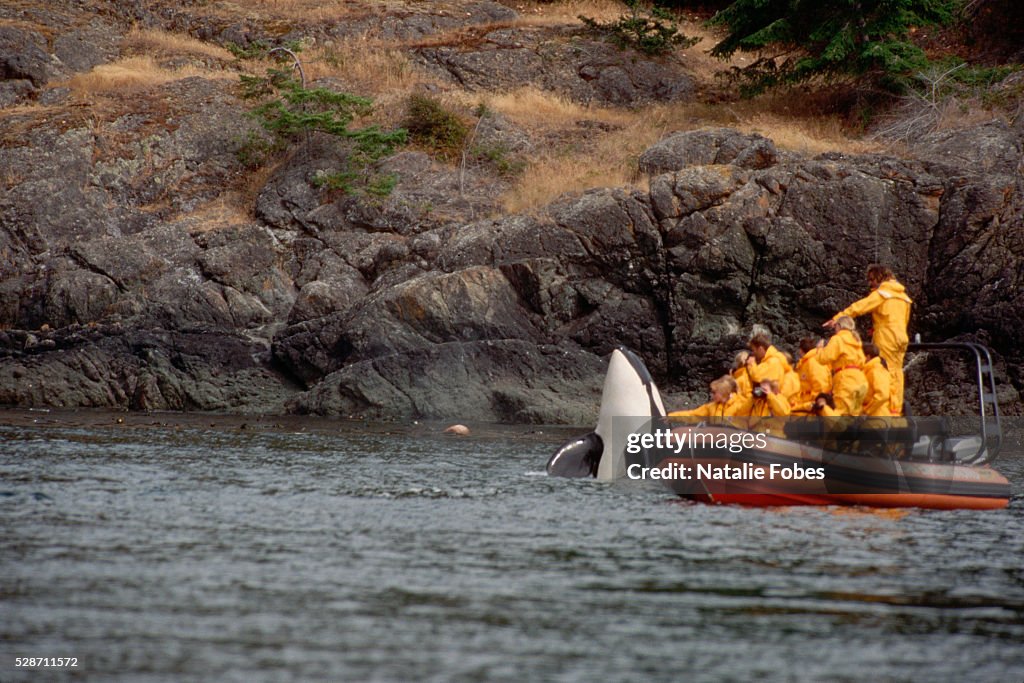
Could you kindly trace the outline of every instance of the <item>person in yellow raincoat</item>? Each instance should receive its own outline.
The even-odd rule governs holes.
[[[741,396],[750,396],[752,391],[752,384],[749,372],[746,364],[747,358],[751,356],[749,350],[742,350],[736,353],[731,374],[737,385],[737,393]]]
[[[754,417],[784,417],[791,414],[791,406],[779,390],[778,382],[765,380],[755,386],[751,396],[741,398],[735,405],[736,415]]]
[[[765,381],[775,381],[781,386],[787,371],[791,370],[782,353],[772,345],[770,336],[764,333],[756,333],[750,338],[748,345],[751,354],[746,362],[752,384],[758,384]]]
[[[737,392],[737,383],[731,375],[724,375],[710,383],[711,401],[696,408],[688,410],[673,411],[668,414],[668,418],[681,417],[726,418],[736,415],[738,406],[743,400]]]
[[[821,417],[838,417],[839,413],[835,409],[834,400],[831,394],[827,392],[820,392],[812,402],[810,412],[815,415]]]
[[[800,380],[800,393],[798,397],[793,403],[793,414],[811,414],[814,403],[821,394],[830,394],[832,387],[831,370],[817,360],[819,338],[813,337],[806,337],[800,340],[800,347],[802,355],[795,368]]]
[[[784,435],[784,419],[791,414],[790,404],[779,390],[779,383],[773,380],[765,380],[754,386],[752,396],[740,398],[735,407],[736,413],[733,422],[736,426],[750,430],[780,435]]]
[[[903,363],[909,339],[907,331],[912,302],[903,285],[897,281],[889,268],[873,263],[867,270],[867,278],[872,291],[868,296],[857,301],[838,313],[823,325],[834,329],[837,320],[842,316],[856,317],[872,313],[872,341],[877,347],[888,368],[890,376],[890,410],[893,415],[903,415],[904,387]]]
[[[821,419],[820,444],[825,449],[843,448],[849,445],[847,440],[839,440],[840,435],[846,431],[855,418],[843,416],[836,409],[833,394],[825,392],[821,392],[812,401],[811,414]]]
[[[799,375],[793,366],[793,357],[788,351],[781,351],[787,365],[787,370],[780,385],[780,392],[785,396],[791,407],[794,405],[799,398],[801,391],[801,384]]]
[[[858,416],[862,413],[863,404],[868,388],[867,380],[863,372],[865,360],[860,339],[856,332],[853,319],[847,316],[841,316],[836,322],[837,331],[825,346],[818,351],[817,360],[831,369],[833,386],[832,394],[837,412],[841,415]]]
[[[893,415],[890,404],[890,385],[891,377],[883,359],[879,356],[879,350],[875,344],[867,343],[862,346],[866,360],[864,367],[864,373],[868,382],[868,393],[864,403],[863,414],[868,416],[879,417],[888,417]]]

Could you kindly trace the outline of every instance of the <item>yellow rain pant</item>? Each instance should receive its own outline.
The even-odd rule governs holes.
[[[863,414],[876,417],[888,417],[894,415],[890,405],[891,391],[891,376],[889,372],[882,364],[881,358],[874,358],[864,366],[864,373],[868,383],[868,394],[864,404]]]
[[[841,415],[858,416],[862,414],[864,401],[868,392],[868,382],[862,370],[855,368],[846,368],[838,371],[833,377],[833,396],[836,412]]]

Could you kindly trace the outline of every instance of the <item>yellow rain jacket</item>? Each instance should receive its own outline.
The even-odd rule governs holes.
[[[741,396],[750,396],[752,393],[752,384],[749,372],[745,365],[733,371],[732,374],[737,383],[737,394]]]
[[[732,393],[726,403],[720,403],[716,401],[712,401],[693,409],[676,411],[668,413],[668,418],[677,417],[693,417],[716,418],[730,417],[738,414],[737,410],[743,400],[738,393]]]
[[[769,346],[766,351],[764,358],[752,368],[750,368],[750,379],[753,384],[758,384],[766,380],[776,381],[781,388],[785,373],[791,369],[785,358],[785,356],[773,346]]]
[[[777,394],[769,394],[762,398],[753,397],[743,397],[737,402],[735,415],[755,417],[784,417],[791,414],[791,406],[782,393]]]
[[[841,415],[857,416],[861,414],[868,388],[867,381],[862,369],[865,361],[861,343],[851,330],[840,330],[833,336],[825,347],[818,351],[817,360],[832,370],[832,392],[837,412]]]
[[[789,368],[784,375],[783,381],[780,386],[780,392],[784,395],[792,407],[799,399],[801,391],[801,384],[799,374],[792,368],[787,365]]]
[[[893,415],[890,405],[890,375],[887,369],[883,366],[881,357],[876,357],[867,362],[864,368],[864,373],[868,382],[868,393],[863,405],[863,414],[868,416],[885,417]]]
[[[768,394],[761,398],[752,396],[742,398],[741,402],[737,405],[736,417],[732,421],[735,426],[745,429],[779,435],[784,435],[785,418],[791,414],[791,407],[783,394]]]
[[[818,414],[822,417],[836,417],[841,416],[836,410],[832,408],[825,404]]]
[[[867,296],[855,302],[836,315],[833,320],[843,316],[857,317],[868,313],[872,314],[872,340],[879,349],[880,356],[885,359],[891,379],[890,384],[890,409],[894,415],[901,415],[903,408],[904,386],[903,366],[907,345],[909,341],[907,330],[912,302],[903,285],[894,279],[890,279],[883,282]]]
[[[800,382],[800,394],[795,404],[800,413],[807,413],[811,412],[813,401],[821,393],[829,393],[832,389],[831,370],[820,362],[817,356],[819,349],[813,348],[803,355],[797,363],[796,369]]]

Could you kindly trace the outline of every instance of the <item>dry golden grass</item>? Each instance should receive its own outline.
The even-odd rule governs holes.
[[[560,195],[567,193],[578,193],[594,187],[618,187],[631,186],[642,190],[646,188],[646,178],[631,183],[633,175],[623,157],[626,150],[616,146],[612,140],[600,145],[598,151],[583,155],[547,156],[539,158],[529,165],[519,181],[502,198],[502,207],[509,213],[529,212],[549,204]]]
[[[397,91],[408,92],[428,77],[414,66],[406,55],[401,50],[367,39],[359,39],[339,46],[329,47],[316,46],[302,53],[301,59],[308,80],[330,77],[340,79],[354,92],[371,96]]]
[[[188,213],[188,217],[195,221],[189,232],[193,235],[210,232],[229,227],[249,223],[253,220],[251,213],[254,198],[259,188],[255,189],[251,192],[247,192],[247,187],[242,189],[227,191],[217,198],[205,203]],[[267,181],[269,173],[255,173],[263,184]]]
[[[564,143],[551,145],[537,151],[523,174],[503,199],[505,209],[512,212],[528,210],[542,206],[564,193],[582,191],[593,187],[635,185],[635,158],[658,137],[661,127],[637,112],[611,107],[585,106],[533,88],[527,88],[511,93],[485,96],[479,100],[490,110],[501,113],[534,137],[565,137]],[[587,127],[581,129],[580,122],[587,122]],[[567,132],[569,136],[559,136],[558,132]]]
[[[155,29],[144,29],[132,28],[122,41],[122,47],[133,53],[145,55],[163,54],[206,57],[230,62],[234,59],[231,53],[220,46],[198,40],[189,36]]]
[[[732,127],[747,133],[758,133],[770,139],[781,149],[811,156],[831,151],[857,154],[883,151],[883,147],[875,142],[852,138],[845,132],[846,124],[840,117],[823,117],[811,120],[797,120],[770,114],[754,114],[738,121]]]
[[[449,98],[470,107],[477,102],[505,116],[536,139],[553,136],[565,142],[538,149],[521,177],[504,198],[504,208],[510,212],[531,210],[544,205],[563,193],[580,191],[599,186],[620,186],[645,187],[646,180],[636,173],[636,160],[643,151],[667,134],[676,131],[725,126],[771,138],[781,149],[808,155],[831,151],[850,153],[878,152],[885,149],[881,143],[851,138],[840,115],[815,114],[798,92],[790,95],[792,107],[801,106],[799,113],[787,112],[787,96],[775,96],[767,101],[750,100],[724,105],[694,103],[653,105],[631,110],[612,107],[584,106],[532,87],[506,94],[453,94]],[[578,124],[588,122],[585,128]]]
[[[573,102],[556,94],[528,86],[514,91],[498,93],[483,93],[455,92],[450,95],[451,99],[469,107],[481,104],[490,110],[498,112],[506,116],[519,126],[533,133],[555,130],[574,125],[576,121],[583,119],[595,120],[614,125],[624,124],[635,117],[630,111],[617,108],[593,107]]]
[[[976,99],[968,99],[962,100],[952,98],[939,105],[937,109],[937,116],[934,131],[957,130],[972,127],[999,118],[1006,119],[1000,112],[994,110]]]
[[[347,43],[335,46],[315,45],[299,54],[307,85],[323,79],[337,81],[330,86],[373,100],[374,110],[370,116],[353,122],[353,127],[375,124],[385,127],[397,127],[404,114],[404,101],[423,84],[437,82],[435,78],[413,64],[407,55],[398,48],[370,39],[357,39]],[[245,62],[244,66],[250,73],[263,75],[269,67],[282,69],[282,63],[266,59]]]
[[[408,95],[430,82],[440,85],[439,98],[449,108],[467,115],[478,103],[507,117],[530,136],[536,146],[528,167],[502,200],[507,211],[527,211],[546,205],[559,195],[602,186],[646,187],[646,180],[636,173],[636,159],[644,150],[671,131],[726,126],[767,136],[783,149],[811,155],[830,150],[853,152],[879,151],[882,145],[852,138],[841,115],[829,113],[827,103],[810,100],[798,93],[720,104],[661,104],[631,109],[582,105],[532,87],[509,93],[469,92],[443,85],[411,61],[408,48],[430,44],[470,45],[489,31],[508,26],[580,26],[579,14],[605,22],[613,21],[627,11],[619,0],[566,0],[550,3],[525,0],[515,6],[521,17],[513,22],[465,27],[427,38],[414,46],[374,40],[372,34],[333,45],[309,44],[300,55],[307,82],[335,78],[345,90],[374,99],[376,107],[371,120],[353,122],[354,126],[378,123],[386,127],[400,125]],[[137,92],[191,76],[235,80],[237,72],[198,67],[163,68],[154,58],[176,57],[230,64],[255,74],[281,64],[267,60],[237,62],[225,49],[181,35],[162,31],[133,29],[122,44],[132,56],[73,77],[70,84],[78,98],[102,103],[104,94]],[[323,22],[353,20],[390,11],[455,11],[462,6],[457,2],[410,2],[363,0],[214,0],[203,7],[207,16],[234,19],[242,16],[263,22],[267,31]],[[193,214],[214,228],[249,220],[253,199],[274,169],[269,167],[250,173],[234,187]],[[707,54],[718,37],[698,20],[679,20],[682,33],[703,38],[697,45],[674,53],[705,92],[716,89],[716,74],[731,65],[742,66],[749,58],[739,54],[726,63]]]
[[[830,89],[823,87],[813,90],[798,88],[773,92],[751,99],[716,105],[720,115],[728,115],[722,124],[750,133],[757,133],[769,138],[781,149],[813,156],[830,150],[848,153],[868,153],[882,151],[882,147],[875,142],[862,138],[859,133],[851,129],[848,118],[852,106],[847,92],[844,88]]]
[[[195,76],[207,78],[236,79],[237,74],[221,71],[215,71],[191,65],[175,69],[167,69],[159,66],[151,56],[136,56],[97,66],[88,73],[77,74],[70,79],[69,85],[74,93],[80,97],[87,98],[109,92],[128,93],[142,91],[168,83]]]

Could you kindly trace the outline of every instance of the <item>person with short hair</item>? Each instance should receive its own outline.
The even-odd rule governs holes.
[[[765,380],[754,386],[752,395],[748,397],[742,397],[735,407],[736,413],[733,422],[736,426],[749,430],[780,435],[785,435],[785,420],[791,413],[791,407],[785,397],[779,390],[779,382],[772,380]]]
[[[836,409],[840,415],[859,416],[862,412],[864,399],[868,390],[867,380],[863,372],[865,360],[859,335],[855,332],[855,322],[848,316],[841,316],[836,322],[837,331],[823,348],[817,354],[818,361],[828,366],[832,372],[832,393]]]
[[[746,365],[753,386],[765,381],[774,381],[781,385],[787,370],[790,369],[782,354],[772,343],[771,337],[766,332],[758,332],[751,336],[748,343],[751,355],[746,359]]]
[[[890,409],[893,415],[903,415],[904,383],[903,363],[909,340],[907,329],[912,305],[912,301],[903,285],[897,281],[889,268],[879,264],[870,264],[866,270],[867,281],[872,290],[870,294],[845,308],[822,325],[828,328],[834,328],[838,319],[844,315],[853,318],[872,313],[872,342],[878,347],[881,358],[885,360],[890,376]]]

